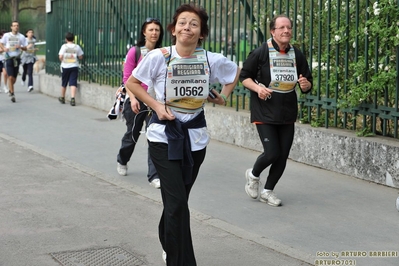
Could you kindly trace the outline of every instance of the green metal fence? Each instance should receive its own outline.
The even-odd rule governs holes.
[[[1,12],[0,15],[0,30],[10,31],[11,23],[12,19],[11,18],[11,14],[10,14],[7,12]]]
[[[215,52],[220,52],[241,66],[250,51],[269,38],[268,23],[274,15],[282,13],[289,15],[294,22],[293,35],[293,43],[303,51],[311,64],[314,77],[314,88],[311,94],[299,98],[300,111],[299,120],[304,123],[310,123],[314,126],[331,127],[355,130],[363,136],[376,134],[398,138],[399,98],[399,0],[362,1],[358,0],[305,0],[301,1],[279,0],[242,0],[208,1],[193,1],[207,9],[209,16],[210,35],[204,44],[205,48]],[[122,62],[129,46],[134,44],[142,23],[148,17],[158,17],[165,27],[171,21],[176,7],[186,1],[148,0],[51,0],[52,11],[47,14],[47,73],[59,75],[58,51],[64,40],[64,36],[67,31],[75,32],[77,43],[81,45],[85,53],[85,58],[82,62],[80,79],[101,84],[118,85],[121,80]],[[237,110],[249,110],[248,102],[249,92],[239,84],[236,88],[229,104]],[[165,33],[164,45],[170,45],[169,33]]]

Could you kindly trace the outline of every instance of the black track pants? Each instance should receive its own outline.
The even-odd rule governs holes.
[[[286,164],[293,141],[294,133],[294,124],[273,125],[271,124],[258,124],[257,127],[258,132],[264,151],[257,159],[253,167],[252,173],[258,178],[264,169],[271,165],[265,186],[263,187],[272,191],[285,170]]]

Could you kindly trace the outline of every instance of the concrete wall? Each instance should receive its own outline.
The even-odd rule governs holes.
[[[370,181],[389,186],[399,188],[399,142],[395,139],[379,137],[358,137],[351,131],[333,129],[315,128],[297,123],[294,141],[290,155],[290,159],[299,162]],[[249,111],[237,112],[227,107],[207,105],[206,113],[208,128],[213,139],[261,152],[262,148],[255,126],[250,123]],[[106,116],[114,101],[114,95],[117,88],[80,81],[76,98],[77,105],[89,106],[104,111],[104,116]],[[55,97],[60,97],[60,77],[41,73],[39,76],[40,92]],[[68,87],[66,100],[69,101],[69,89]]]

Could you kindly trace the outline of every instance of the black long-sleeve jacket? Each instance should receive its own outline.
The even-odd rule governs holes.
[[[260,99],[255,91],[251,91],[251,122],[274,124],[284,124],[293,123],[296,121],[298,114],[298,104],[297,93],[295,90],[288,93],[273,92],[271,98],[266,100]],[[269,53],[268,50],[261,52],[261,49],[268,49],[266,45],[262,45],[251,52],[244,63],[239,77],[241,82],[248,78],[255,80],[267,86],[271,82]],[[308,62],[302,52],[298,48],[294,47],[296,62],[298,78],[301,73],[303,77],[306,77],[313,87],[313,78],[309,68]],[[272,44],[277,51],[280,50],[277,44],[272,39]],[[260,64],[262,64],[261,68],[259,69]],[[263,59],[259,58],[263,55]],[[289,48],[285,51],[288,52]],[[306,92],[307,94],[310,90]]]

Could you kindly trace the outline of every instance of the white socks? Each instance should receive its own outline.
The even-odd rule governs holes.
[[[260,178],[259,177],[255,177],[252,172],[252,168],[249,174],[252,179],[254,179],[259,180]]]

